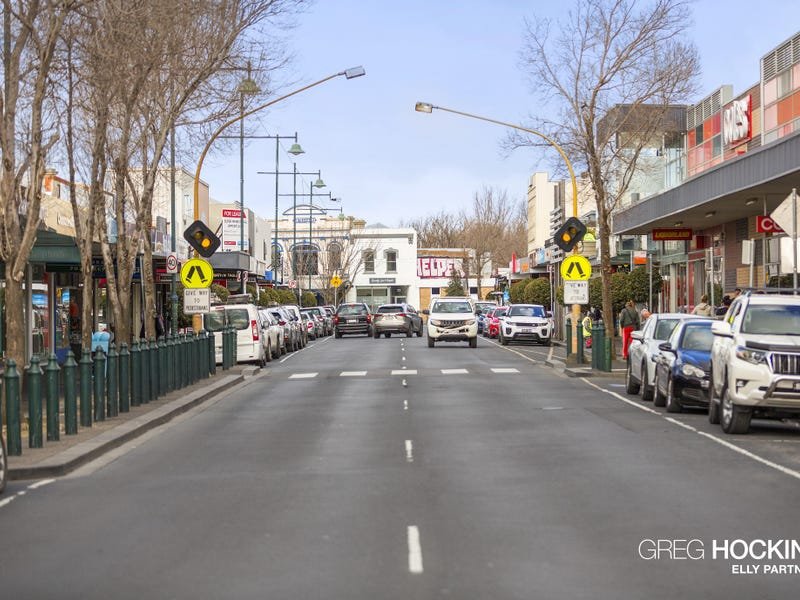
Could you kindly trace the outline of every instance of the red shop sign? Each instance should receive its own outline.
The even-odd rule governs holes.
[[[756,231],[759,233],[782,233],[785,231],[769,216],[756,216]]]

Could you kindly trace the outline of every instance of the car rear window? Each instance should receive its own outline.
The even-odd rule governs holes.
[[[339,315],[359,315],[366,314],[367,312],[366,308],[362,305],[344,305],[339,307],[338,312]]]
[[[655,329],[654,336],[654,340],[668,340],[674,329],[678,323],[678,319],[660,319],[657,324]]]
[[[250,325],[250,318],[247,309],[243,308],[226,309],[228,316],[229,324],[234,326],[235,329],[240,330],[247,329]]]
[[[712,332],[710,326],[691,325],[686,327],[683,337],[681,348],[688,350],[693,350],[710,351],[714,337]]]
[[[204,327],[207,331],[218,332],[222,330],[224,326],[225,314],[225,313],[222,309],[204,314]]]
[[[403,306],[382,306],[378,308],[378,313],[398,313],[403,312]]]

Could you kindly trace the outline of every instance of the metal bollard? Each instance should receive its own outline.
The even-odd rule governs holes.
[[[58,391],[60,369],[57,362],[57,358],[55,354],[51,352],[45,370],[46,392],[47,416],[47,427],[46,432],[48,441],[58,441],[60,437],[59,406],[59,389]]]
[[[130,353],[131,357],[131,376],[130,380],[131,384],[131,405],[137,407],[141,405],[142,401],[141,380],[142,382],[141,367],[141,352],[138,340],[134,339],[132,344]]]
[[[166,336],[165,345],[165,355],[166,391],[171,392],[175,390],[174,383],[174,371],[173,366],[174,346],[172,333],[168,332]]]
[[[565,320],[566,331],[565,332],[566,355],[568,358],[571,354],[572,346],[571,339],[572,341],[572,333],[571,320],[568,316]]]
[[[119,415],[119,355],[113,342],[112,342],[109,348],[107,359],[107,417],[115,417]]]
[[[91,397],[92,383],[92,360],[89,348],[83,348],[81,358],[79,362],[80,376],[80,425],[86,427],[92,427]]]
[[[576,355],[577,359],[577,364],[584,364],[584,345],[583,328],[579,323],[576,330],[577,344],[577,351]]]
[[[183,389],[187,384],[187,371],[186,367],[188,362],[186,359],[186,333],[181,333],[178,337],[176,349],[177,361],[177,369],[176,376],[178,377],[179,389]]]
[[[123,342],[120,344],[119,359],[119,412],[126,413],[130,411],[130,362],[131,358],[127,343]]]
[[[193,385],[195,382],[196,362],[194,349],[195,335],[193,331],[192,333],[188,334],[186,342],[186,350],[187,366],[186,370],[187,374],[187,385]]]
[[[102,349],[98,346],[94,356],[94,421],[104,421],[106,417],[105,410],[106,371],[106,357]]]
[[[215,335],[213,331],[209,331],[207,337],[207,343],[208,345],[207,352],[209,355],[209,374],[212,376],[216,374],[216,363],[215,340]]]
[[[140,373],[141,377],[140,383],[142,404],[147,404],[151,401],[150,394],[150,350],[149,345],[146,339],[142,338],[140,341],[140,351],[141,369]]]
[[[164,336],[157,339],[157,351],[158,373],[158,394],[160,397],[164,396],[167,392],[166,386],[167,382],[166,365],[166,342]]]
[[[158,399],[159,395],[159,376],[158,353],[158,347],[155,337],[151,337],[149,342],[150,352],[150,398],[154,401]]]
[[[77,407],[76,380],[78,364],[75,360],[73,352],[69,350],[63,367],[64,379],[64,400],[65,422],[65,431],[66,435],[74,435],[78,433]]]
[[[4,385],[6,392],[7,447],[8,454],[12,456],[18,456],[22,453],[21,430],[20,399],[20,376],[13,359],[9,359],[6,363],[4,375]]]
[[[198,382],[201,378],[201,374],[202,360],[200,350],[200,343],[201,341],[200,332],[199,332],[193,336],[192,344],[193,350],[193,361],[194,365],[193,372],[194,383]]]
[[[41,389],[42,371],[39,365],[39,357],[33,356],[30,363],[27,374],[27,392],[29,419],[29,448],[39,448],[43,447],[42,430],[42,406]]]

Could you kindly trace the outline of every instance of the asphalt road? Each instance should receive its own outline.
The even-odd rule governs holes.
[[[751,437],[726,437],[699,413],[668,416],[625,394],[619,380],[584,381],[565,377],[545,366],[528,350],[506,349],[481,338],[477,350],[456,343],[427,348],[424,338],[327,338],[270,366],[266,373],[72,475],[55,481],[11,482],[0,502],[0,596],[11,598],[117,598],[400,599],[797,598],[800,555],[762,557],[758,540],[800,540],[797,508],[800,501],[800,431],[793,425],[757,425]],[[797,573],[764,574],[764,566],[797,567]],[[719,549],[726,543],[739,558],[724,557]],[[656,543],[663,549],[658,559],[648,560]],[[750,544],[754,554],[741,557],[742,544]],[[733,573],[758,566],[758,574]]]

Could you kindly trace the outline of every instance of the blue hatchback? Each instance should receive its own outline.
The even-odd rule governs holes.
[[[659,353],[656,359],[654,405],[659,406],[666,406],[667,412],[681,412],[684,406],[708,407],[708,397],[711,347],[713,342],[711,327],[712,319],[693,319],[680,322],[673,332],[668,341],[659,345]]]

